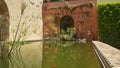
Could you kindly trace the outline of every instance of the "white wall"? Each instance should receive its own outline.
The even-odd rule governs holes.
[[[41,35],[43,34],[42,31],[43,26],[41,25],[43,25],[42,18],[42,7],[43,1],[41,0],[5,0],[9,10],[10,18],[10,24],[9,35],[10,33],[9,38],[10,39],[8,40],[13,41],[16,33],[16,29],[17,31],[19,20],[20,22],[20,27],[18,33],[17,32],[17,36],[16,40],[18,40],[20,37],[20,40],[38,40],[42,39],[43,36]],[[24,2],[26,6],[26,9],[25,9],[21,19],[21,22],[20,20],[21,14],[21,8],[23,7],[21,7]]]

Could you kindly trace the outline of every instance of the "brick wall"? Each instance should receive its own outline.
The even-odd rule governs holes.
[[[56,36],[56,31],[58,35],[59,34],[60,28],[60,24],[61,18],[62,18],[67,15],[73,18],[74,22],[74,26],[77,38],[77,39],[81,39],[86,38],[88,40],[97,40],[98,36],[97,38],[98,34],[97,36],[97,22],[96,7],[96,0],[86,0],[84,1],[80,0],[82,1],[78,0],[80,1],[75,1],[59,2],[50,2],[44,3],[43,8],[43,23],[44,21],[43,32],[44,38],[51,36],[53,37]],[[51,26],[52,24],[52,28]]]

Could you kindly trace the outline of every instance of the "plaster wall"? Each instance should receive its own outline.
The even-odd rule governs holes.
[[[15,41],[19,40],[23,41],[28,40],[38,40],[42,39],[42,23],[43,25],[42,20],[42,7],[43,1],[41,0],[5,0],[6,3],[8,7],[10,19],[9,32],[9,41],[17,40]],[[22,8],[23,4],[25,5],[25,9],[23,10],[23,14],[22,12]],[[16,35],[16,39],[15,37]]]

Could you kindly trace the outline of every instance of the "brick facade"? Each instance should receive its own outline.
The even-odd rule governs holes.
[[[48,37],[50,37],[48,36],[53,37],[59,34],[60,32],[60,24],[63,17],[67,16],[71,18],[72,19],[73,19],[74,26],[73,24],[76,33],[76,37],[77,39],[81,39],[86,38],[88,40],[96,40],[98,39],[97,26],[97,22],[96,7],[96,0],[83,0],[85,1],[80,0],[78,1],[73,1],[57,2],[50,2],[44,3],[43,8],[43,34],[44,38]],[[69,22],[68,23],[69,25]]]

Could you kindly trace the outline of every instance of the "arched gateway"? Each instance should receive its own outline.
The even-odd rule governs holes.
[[[43,0],[0,0],[0,41],[22,41],[37,40],[41,40],[43,36],[42,29],[43,26],[41,25],[43,24],[42,21],[42,8]]]
[[[97,21],[96,4],[96,0],[83,0],[85,1],[81,0],[74,0],[76,1],[68,0],[70,1],[54,2],[47,2],[43,4],[43,23],[44,21],[43,26],[43,34],[44,38],[53,37],[57,35],[59,35],[59,34],[61,30],[62,29],[66,31],[68,27],[72,28],[71,27],[73,28],[74,26],[75,35],[77,38],[78,39],[82,39],[86,38],[88,40],[96,40],[98,39],[97,28]],[[52,28],[51,26],[52,24]]]
[[[69,28],[74,28],[74,21],[72,17],[68,15],[66,15],[62,17],[60,21],[60,29],[65,31]]]

